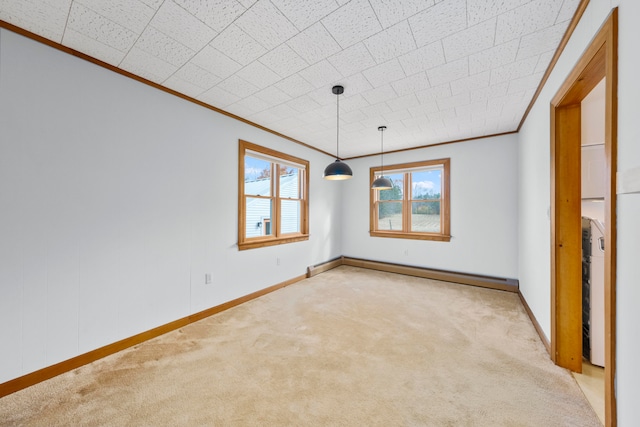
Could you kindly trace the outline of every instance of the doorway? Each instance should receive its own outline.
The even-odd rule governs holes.
[[[602,79],[606,79],[605,98],[605,232],[604,240],[606,249],[604,262],[605,282],[605,426],[616,426],[615,377],[615,316],[616,228],[615,219],[616,199],[617,141],[617,39],[618,10],[614,9],[563,84],[551,102],[551,357],[556,364],[576,372],[582,372],[582,300],[581,181],[580,168],[575,165],[581,154],[581,102]]]

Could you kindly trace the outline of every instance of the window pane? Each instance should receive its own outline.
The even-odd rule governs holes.
[[[377,230],[387,230],[402,231],[402,202],[378,202],[378,219]]]
[[[300,201],[294,200],[281,200],[281,222],[282,234],[300,232]]]
[[[393,184],[393,188],[388,190],[379,190],[379,200],[403,200],[404,174],[400,173],[400,174],[384,175],[391,180]]]
[[[249,156],[245,156],[244,185],[244,194],[247,195],[271,196],[271,163],[265,160],[253,158]]]
[[[246,200],[246,215],[245,222],[246,226],[245,235],[248,238],[268,235],[272,235],[271,219],[272,217],[272,203],[271,199],[267,199],[247,197]]]
[[[281,198],[290,198],[299,199],[300,197],[299,178],[300,170],[297,168],[280,165],[280,187],[279,189]]]
[[[441,191],[441,182],[442,170],[428,170],[426,171],[412,172],[412,200],[429,199],[440,199]]]
[[[411,232],[429,232],[440,233],[440,201],[430,201],[428,202],[412,202],[411,227]]]

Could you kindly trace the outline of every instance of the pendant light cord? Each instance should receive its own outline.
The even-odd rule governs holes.
[[[383,177],[383,137],[384,129],[381,129],[381,167],[380,176]]]
[[[337,128],[336,135],[336,147],[337,145],[336,152],[336,159],[339,160],[339,100],[340,94],[337,94],[337,108],[336,112],[337,120],[336,130]]]

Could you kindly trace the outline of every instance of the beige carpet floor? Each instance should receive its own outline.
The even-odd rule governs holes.
[[[343,266],[306,280],[37,385],[0,399],[0,425],[95,425],[329,426],[601,426],[570,373],[553,365],[515,294]]]

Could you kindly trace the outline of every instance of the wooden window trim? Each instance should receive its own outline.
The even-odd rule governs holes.
[[[238,249],[243,250],[284,244],[309,240],[309,161],[251,143],[243,140],[239,140],[238,177]],[[272,176],[272,184],[273,190],[271,196],[250,196],[272,200],[272,214],[270,218],[273,236],[260,236],[247,238],[245,234],[246,226],[246,196],[244,192],[244,169],[245,157],[247,150],[266,155],[286,162],[300,165],[304,167],[300,174],[300,198],[280,197],[279,178],[279,165],[273,165]],[[300,232],[281,234],[280,204],[284,200],[300,201]]]
[[[403,181],[403,197],[402,201],[403,211],[403,231],[396,231],[376,230],[377,218],[377,206],[376,202],[378,190],[370,189],[370,236],[374,237],[397,238],[449,242],[451,238],[450,231],[450,158],[439,159],[384,166],[384,174],[392,174],[396,171],[404,171],[407,175]],[[405,230],[408,226],[411,205],[415,200],[411,198],[411,172],[408,170],[433,167],[438,165],[442,165],[442,184],[440,202],[441,215],[440,216],[440,233],[413,232]],[[380,172],[381,167],[370,167],[370,188],[376,177],[376,173]]]

